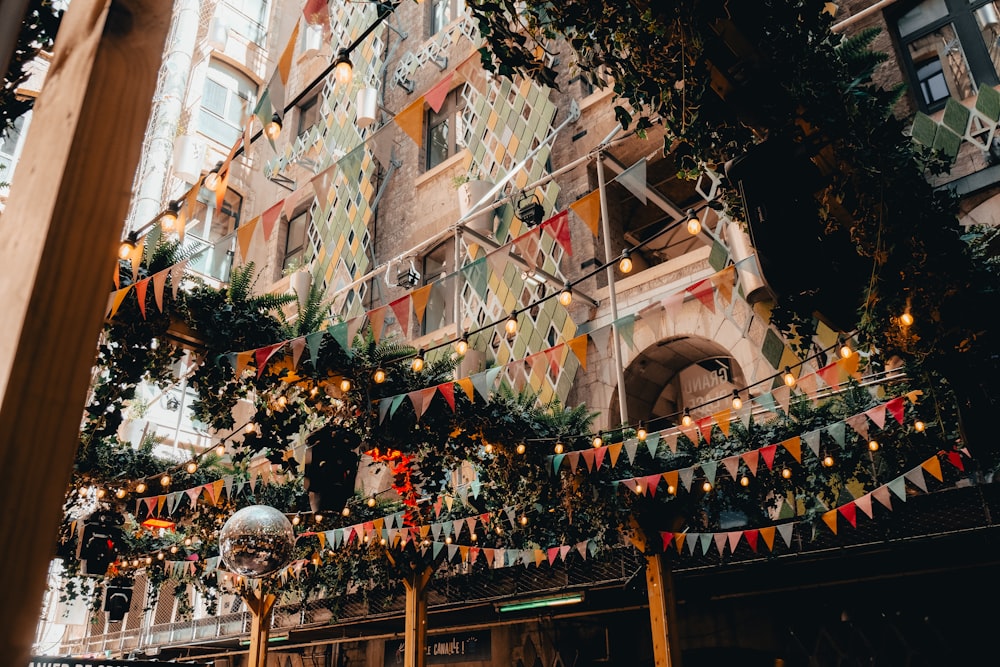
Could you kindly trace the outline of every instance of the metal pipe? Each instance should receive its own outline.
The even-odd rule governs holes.
[[[890,5],[894,4],[897,0],[879,0],[878,2],[858,12],[838,23],[831,26],[831,31],[836,33],[841,31],[860,20]]]

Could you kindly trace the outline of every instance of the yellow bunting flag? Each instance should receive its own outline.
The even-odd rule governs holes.
[[[109,317],[113,318],[119,308],[125,297],[131,289],[131,285],[115,291],[111,296],[109,307],[110,312]]]
[[[256,216],[251,220],[237,229],[237,238],[240,251],[240,255],[245,263],[248,259],[248,253],[252,238],[255,231],[260,220],[260,216]]]
[[[838,511],[835,509],[827,512],[822,515],[822,519],[831,530],[835,534],[837,534],[837,519]]]
[[[371,331],[375,342],[378,343],[381,337],[383,329],[387,306],[383,306],[367,312],[367,315]]]
[[[594,236],[598,236],[599,231],[600,211],[600,191],[596,190],[587,195],[570,204],[569,207],[588,227]]]
[[[583,334],[568,341],[567,344],[578,359],[583,369],[586,370],[587,350],[588,339],[587,334]]]
[[[921,464],[921,468],[925,470],[939,481],[943,481],[941,466],[940,461],[936,456],[932,456]]]
[[[724,435],[728,438],[730,430],[730,416],[731,410],[727,408],[712,415],[714,420]]]
[[[717,292],[726,304],[731,304],[735,273],[735,266],[730,266],[712,275],[710,279],[712,284]]]
[[[475,403],[475,390],[471,378],[467,377],[462,377],[455,382],[462,388],[471,402]]]
[[[394,121],[418,146],[422,143],[424,110],[423,112],[424,98],[422,96],[396,114]]]
[[[422,323],[426,307],[433,286],[433,282],[412,292],[411,297],[412,306],[418,323]]]
[[[762,539],[763,539],[769,550],[773,551],[773,547],[776,529],[773,525],[768,527],[760,528],[759,533]]]
[[[794,437],[784,440],[781,444],[792,456],[797,462],[801,463],[801,440],[800,436],[794,436]]]

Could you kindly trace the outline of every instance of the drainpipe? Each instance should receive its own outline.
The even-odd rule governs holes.
[[[133,187],[135,194],[125,229],[135,229],[151,221],[163,208],[168,172],[171,166],[173,147],[183,108],[199,27],[199,0],[175,0],[172,23],[166,43],[168,47],[159,74],[143,151]]]

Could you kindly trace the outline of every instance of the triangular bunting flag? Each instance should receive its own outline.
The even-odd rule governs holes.
[[[646,158],[641,158],[640,160],[620,173],[613,179],[622,185],[644,205],[647,205],[646,184],[647,163]]]
[[[596,190],[577,200],[569,205],[569,209],[573,211],[588,227],[594,236],[598,236],[599,231],[600,213],[600,191]]]

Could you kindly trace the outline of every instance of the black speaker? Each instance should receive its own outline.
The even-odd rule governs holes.
[[[131,587],[121,586],[108,586],[105,591],[104,609],[109,615],[108,620],[114,622],[123,620],[130,607],[132,596],[132,591]]]
[[[360,460],[357,450],[360,444],[360,438],[352,432],[329,424],[309,437],[309,441],[313,443],[307,450],[304,471],[304,489],[308,492],[310,506],[313,512],[340,511],[354,492],[354,486]]]
[[[117,558],[122,537],[122,532],[118,525],[120,518],[110,513],[95,513],[85,522],[80,541],[78,555],[81,574],[89,576],[104,576],[112,562]]]

